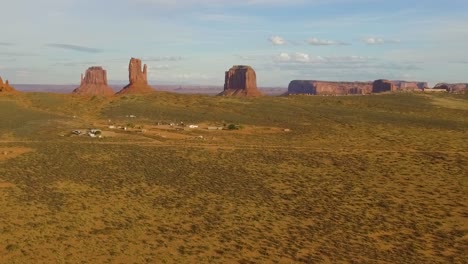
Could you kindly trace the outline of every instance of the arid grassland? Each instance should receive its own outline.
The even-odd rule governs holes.
[[[26,93],[0,97],[0,263],[347,263],[468,263],[468,95],[398,93],[372,96],[316,97],[305,96],[246,98],[215,97],[161,93],[146,96],[88,97],[40,93]],[[70,132],[90,128],[102,129],[102,138],[75,135]],[[208,126],[228,128],[231,124],[239,130],[207,130]],[[189,124],[197,124],[199,128],[187,129]]]

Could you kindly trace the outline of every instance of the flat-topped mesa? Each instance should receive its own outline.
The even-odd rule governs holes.
[[[400,80],[385,80],[382,79],[374,81],[372,91],[374,93],[390,92],[401,91],[409,91],[411,92],[422,91],[427,88],[428,88],[428,84],[425,82],[402,81]]]
[[[0,93],[13,93],[17,92],[13,87],[9,85],[9,81],[7,80],[6,79],[4,83],[3,80],[0,76]]]
[[[372,82],[332,82],[328,81],[306,80],[294,80],[289,83],[288,89],[288,94],[291,95],[297,94],[318,95],[340,95],[363,94],[368,94],[372,92]]]
[[[241,65],[237,65],[225,72],[225,78],[224,91],[218,95],[225,96],[244,96],[251,97],[260,96],[263,94],[257,89],[256,74],[252,67],[248,66]]]
[[[142,70],[142,64],[141,59],[131,58],[129,64],[129,84],[116,94],[135,94],[150,93],[155,90],[148,85],[147,76],[147,66],[145,63]]]
[[[388,80],[385,80],[382,79],[374,81],[372,91],[372,93],[392,92],[396,90],[394,83]]]
[[[435,85],[434,89],[445,89],[447,92],[452,93],[468,93],[468,83],[439,83]]]
[[[390,81],[394,84],[396,91],[422,91],[427,88],[428,88],[428,86],[427,82],[409,81],[395,80]]]
[[[73,90],[72,94],[89,95],[93,96],[95,95],[106,96],[110,96],[114,94],[114,91],[108,86],[107,79],[107,72],[102,67],[98,66],[94,66],[88,68],[85,73],[85,75],[81,74],[81,83],[79,87]]]

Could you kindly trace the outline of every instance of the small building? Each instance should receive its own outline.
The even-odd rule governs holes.
[[[198,125],[189,125],[189,128],[198,128]]]

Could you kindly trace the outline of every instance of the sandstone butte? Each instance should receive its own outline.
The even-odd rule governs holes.
[[[468,92],[468,83],[451,83],[453,84],[447,83],[437,83],[434,88],[437,89],[444,89],[448,92],[453,93],[463,93]]]
[[[13,93],[17,92],[13,87],[9,85],[9,81],[7,79],[4,83],[1,77],[0,78],[0,94],[5,93]]]
[[[237,65],[225,72],[225,78],[224,91],[217,95],[224,96],[243,96],[250,97],[261,96],[262,94],[257,88],[256,75],[255,71],[249,66]]]
[[[147,66],[145,63],[142,70],[142,64],[141,59],[131,58],[129,64],[129,84],[116,94],[142,94],[154,92],[154,89],[148,85],[147,76]]]
[[[289,83],[288,89],[288,94],[298,94],[321,95],[337,95],[360,94],[368,94],[372,92],[372,82],[331,82],[327,81],[307,80],[294,80]]]
[[[81,83],[79,87],[73,90],[73,94],[86,95],[95,96],[93,95],[106,96],[110,96],[114,94],[114,91],[108,86],[107,79],[107,72],[102,67],[98,66],[94,66],[87,69],[84,76],[81,74]]]

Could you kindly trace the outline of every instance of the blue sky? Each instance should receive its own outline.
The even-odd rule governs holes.
[[[155,84],[182,84],[223,85],[224,71],[236,64],[249,64],[257,71],[257,81],[260,86],[286,86],[292,79],[309,79],[339,81],[362,81],[382,78],[427,81],[431,84],[438,82],[468,82],[468,0],[425,1],[379,0],[143,0],[14,0],[0,0],[2,23],[0,34],[0,75],[14,83],[79,84],[81,73],[91,66],[98,65],[108,70],[108,80],[125,82],[128,77],[127,67],[130,57],[139,57],[148,65],[150,83]]]

